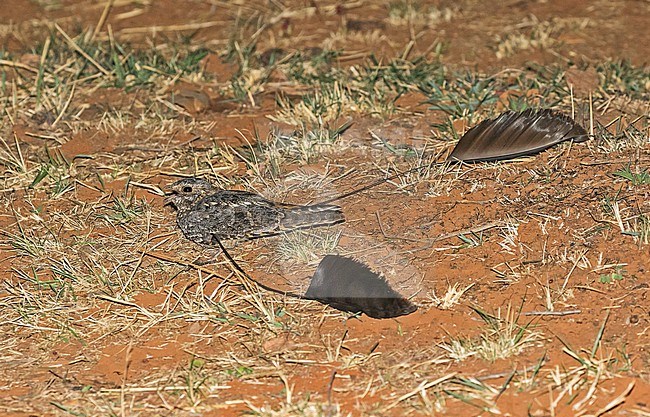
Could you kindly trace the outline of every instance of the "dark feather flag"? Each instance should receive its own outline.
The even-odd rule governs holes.
[[[527,155],[532,155],[564,141],[573,140],[579,143],[590,138],[587,132],[571,118],[563,114],[547,109],[529,109],[522,112],[509,112],[503,113],[494,119],[485,120],[465,133],[454,148],[446,162],[432,164],[437,165],[452,162],[475,162],[505,160]],[[373,182],[364,186],[329,199],[320,204],[328,204],[354,195],[410,173],[431,167],[433,165],[422,165]]]
[[[339,310],[365,314],[374,318],[390,318],[410,314],[418,308],[409,301],[405,299],[388,284],[385,279],[371,270],[365,265],[355,260],[346,257],[335,255],[328,255],[323,258],[313,276],[310,285],[303,298],[317,300]]]
[[[547,109],[539,110],[529,109],[523,112],[506,112],[494,119],[485,120],[465,133],[459,141],[449,157],[451,161],[475,162],[500,160],[535,154],[564,141],[571,140],[578,142],[587,140],[588,136],[586,131],[568,116]]]

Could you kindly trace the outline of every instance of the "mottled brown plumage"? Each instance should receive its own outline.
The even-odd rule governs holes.
[[[215,238],[222,240],[237,239],[252,239],[276,235],[283,232],[332,225],[343,222],[344,218],[339,206],[328,204],[320,204],[303,206],[272,202],[257,194],[245,191],[218,189],[207,181],[199,178],[187,178],[176,182],[170,186],[165,201],[177,209],[177,223],[186,238],[196,243],[212,246]]]

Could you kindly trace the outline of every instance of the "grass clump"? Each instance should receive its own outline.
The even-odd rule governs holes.
[[[234,153],[242,159],[247,166],[258,178],[263,179],[268,177],[275,178],[285,171],[287,166],[294,163],[307,164],[316,162],[322,155],[334,152],[335,149],[340,150],[340,146],[336,146],[341,134],[350,127],[351,123],[345,123],[337,128],[330,128],[322,126],[318,126],[308,129],[304,123],[302,130],[295,130],[286,133],[276,129],[270,133],[265,140],[256,136],[253,143],[242,149],[233,149]]]
[[[602,88],[609,94],[624,94],[636,99],[647,99],[650,88],[650,69],[646,66],[635,67],[629,60],[611,60],[596,65],[596,70],[599,74]]]
[[[619,170],[614,172],[612,175],[623,178],[627,180],[634,186],[645,185],[650,184],[650,172],[646,169],[639,170],[636,172],[632,171],[629,165]]]
[[[530,49],[550,49],[561,41],[557,40],[561,34],[570,31],[574,31],[583,29],[589,25],[589,19],[583,18],[561,18],[557,17],[547,21],[540,21],[536,16],[532,15],[526,19],[515,28],[507,28],[505,34],[497,35],[495,39],[497,43],[495,54],[499,60],[515,54],[520,51]]]
[[[436,307],[440,309],[445,310],[450,309],[456,305],[459,304],[460,300],[465,293],[475,285],[473,283],[462,289],[458,283],[454,283],[454,284],[448,287],[444,295],[438,296],[433,290],[429,297]]]
[[[471,357],[475,356],[488,361],[493,362],[499,359],[505,359],[519,354],[527,347],[534,345],[541,340],[542,334],[530,329],[530,323],[523,325],[518,324],[518,313],[509,307],[504,317],[501,317],[501,310],[494,316],[475,308],[474,310],[486,324],[486,330],[477,338],[457,338],[439,345],[446,352],[450,358],[457,361],[462,361]]]
[[[398,1],[391,1],[388,5],[388,21],[395,26],[422,24],[434,25],[440,22],[449,22],[454,18],[458,11],[457,9],[445,7],[441,8],[434,6],[426,8],[416,2],[400,0]]]
[[[276,251],[282,260],[295,262],[301,264],[309,264],[317,262],[326,255],[336,253],[336,248],[341,237],[341,232],[333,233],[329,233],[321,231],[295,231],[297,232],[283,235],[277,245]]]
[[[156,48],[144,49],[135,49],[126,44],[121,44],[113,40],[109,42],[92,39],[86,31],[72,39],[63,29],[57,27],[58,32],[53,32],[44,44],[34,50],[35,55],[41,56],[41,64],[39,68],[39,85],[45,87],[64,83],[67,78],[89,82],[100,77],[103,87],[113,86],[127,90],[152,84],[158,76],[175,77],[200,71],[200,62],[210,52],[205,48],[197,48],[173,49],[165,54]],[[60,71],[62,66],[66,66],[68,71]]]

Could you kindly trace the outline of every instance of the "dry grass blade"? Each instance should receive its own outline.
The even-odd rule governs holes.
[[[39,70],[36,68],[30,66],[23,63],[11,61],[3,59],[0,59],[0,66],[6,66],[14,68],[17,68],[29,71],[30,72],[38,74]]]
[[[607,404],[594,413],[592,414],[586,414],[580,413],[575,416],[588,417],[599,417],[605,414],[624,403],[634,388],[636,381],[631,381],[625,389],[617,397],[613,399]]]
[[[440,296],[436,295],[435,291],[432,291],[430,298],[438,309],[446,310],[451,308],[459,303],[462,296],[470,289],[476,284],[474,283],[470,284],[464,288],[460,288],[460,286],[457,282],[452,285],[449,285],[444,295]]]
[[[540,332],[530,329],[531,322],[521,326],[518,322],[520,312],[516,311],[509,306],[503,319],[499,308],[497,315],[493,316],[475,308],[474,309],[485,322],[486,328],[478,337],[470,338],[459,337],[453,338],[448,342],[440,344],[441,348],[448,352],[449,358],[459,362],[475,356],[491,362],[501,359],[506,359],[518,355],[526,349],[534,346],[541,342],[543,336]]]
[[[56,22],[55,27],[58,32],[64,37],[70,46],[74,49],[89,62],[105,75],[110,77],[111,72],[107,70],[81,48],[79,46]]]
[[[8,171],[15,175],[27,173],[27,165],[22,153],[18,139],[14,133],[14,141],[15,153],[7,143],[3,137],[0,137],[3,147],[0,151],[0,164],[4,165],[7,171]]]
[[[433,387],[437,386],[456,377],[457,373],[453,373],[449,374],[430,382],[424,381],[415,389],[401,396],[396,400],[392,403],[385,407],[383,410],[387,411],[394,408],[404,401],[416,395],[421,392]]]

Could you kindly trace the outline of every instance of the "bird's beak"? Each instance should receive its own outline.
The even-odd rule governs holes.
[[[165,206],[169,205],[173,207],[174,207],[174,197],[178,194],[169,187],[164,187],[163,189],[165,192],[163,200],[164,204],[162,205]]]

